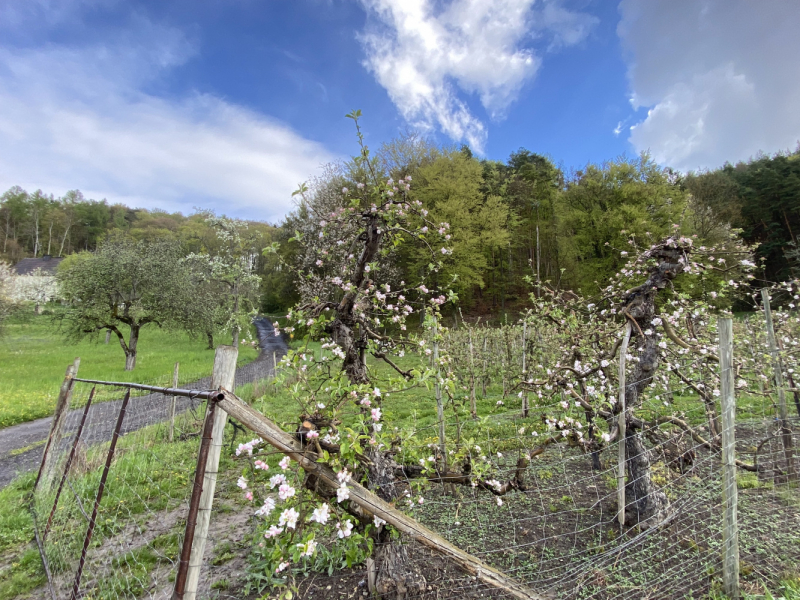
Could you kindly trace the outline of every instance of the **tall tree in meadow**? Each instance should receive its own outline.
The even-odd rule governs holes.
[[[214,330],[231,331],[233,346],[238,347],[241,332],[246,331],[257,311],[259,303],[259,291],[261,280],[255,269],[263,246],[261,232],[251,229],[245,221],[220,217],[207,212],[206,222],[215,232],[218,243],[216,253],[191,253],[185,260],[193,275],[196,285],[200,286],[200,296],[209,297],[214,300],[203,302],[203,310],[197,314],[203,317],[201,326],[211,345]]]
[[[69,304],[61,320],[66,334],[73,340],[83,339],[105,329],[116,335],[126,358],[125,371],[135,369],[140,332],[146,326],[179,327],[191,290],[180,246],[177,242],[165,240],[152,242],[136,241],[124,235],[111,235],[93,252],[83,252],[69,257],[59,266],[58,279],[63,297]]]

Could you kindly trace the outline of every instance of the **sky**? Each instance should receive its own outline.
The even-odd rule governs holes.
[[[58,195],[79,188],[86,197],[188,214],[201,207],[234,216],[277,223],[292,207],[291,192],[326,164],[358,153],[354,127],[344,114],[360,108],[366,143],[374,148],[407,130],[419,130],[445,146],[467,144],[480,159],[505,160],[520,147],[549,156],[565,170],[646,151],[659,163],[684,172],[715,167],[767,153],[797,149],[800,135],[800,8],[785,0],[135,0],[0,0],[0,192],[15,185]]]

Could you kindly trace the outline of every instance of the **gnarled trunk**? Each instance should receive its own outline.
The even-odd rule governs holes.
[[[365,336],[356,334],[351,320],[350,324],[341,318],[337,318],[333,324],[333,339],[343,350],[345,354],[342,367],[350,382],[359,384],[368,383],[369,379],[365,363],[362,357],[362,352],[366,343]]]
[[[641,404],[643,392],[653,380],[659,363],[658,340],[654,332],[655,300],[658,291],[666,287],[668,281],[684,270],[686,262],[678,261],[685,254],[683,249],[661,245],[650,253],[659,262],[651,269],[647,281],[629,293],[623,313],[635,324],[631,340],[639,351],[639,360],[627,386],[625,396],[626,418],[626,434],[625,438],[626,458],[629,478],[626,487],[627,518],[643,527],[655,526],[666,517],[669,503],[665,494],[656,487],[651,478],[650,459],[633,414]]]

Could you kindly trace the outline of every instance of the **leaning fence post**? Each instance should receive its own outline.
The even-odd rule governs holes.
[[[217,413],[216,406],[216,400],[211,399],[209,403],[209,409],[206,414],[200,448],[198,456],[193,488],[186,523],[184,539],[179,561],[178,571],[176,577],[173,598],[177,600],[183,600],[185,593],[186,583],[192,547],[196,529],[197,519],[210,446],[212,442],[214,421]]]
[[[794,463],[792,432],[789,424],[782,373],[782,365],[776,342],[770,305],[769,291],[763,287],[762,293],[769,347],[772,361],[775,383],[777,389],[779,402],[778,406],[781,425],[781,431],[785,457],[787,464],[787,476],[790,482],[796,478]]]
[[[171,443],[174,439],[174,430],[175,424],[176,408],[177,396],[173,395],[171,398],[170,421],[169,434],[169,440]],[[178,388],[179,370],[179,362],[176,362],[174,367],[173,380],[173,388]]]
[[[619,371],[619,394],[618,401],[619,405],[618,428],[619,443],[618,456],[617,490],[618,504],[618,518],[620,529],[624,529],[626,501],[625,479],[626,459],[626,382],[625,365],[628,345],[632,331],[631,323],[627,322],[622,343],[620,348]]]
[[[34,487],[35,491],[44,475],[46,487],[52,482],[53,457],[55,453],[50,452],[59,441],[64,422],[69,411],[69,406],[74,382],[73,380],[77,375],[80,362],[80,358],[75,358],[72,365],[67,368],[64,381],[62,382],[53,417],[49,436],[43,452],[42,459]]]
[[[726,595],[734,600],[739,598],[739,553],[737,511],[738,492],[736,478],[735,451],[735,410],[732,318],[720,318],[718,322],[721,394],[722,430],[723,528],[723,582]]]
[[[214,411],[212,438],[210,443],[197,515],[197,522],[189,560],[186,584],[183,600],[195,600],[197,592],[209,527],[223,440],[224,428],[227,421],[227,413],[223,411]],[[219,346],[216,350],[211,385],[213,389],[224,389],[233,393],[238,349],[232,346]],[[207,413],[213,410],[213,401],[208,403]]]

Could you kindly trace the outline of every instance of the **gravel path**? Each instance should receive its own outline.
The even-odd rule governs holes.
[[[52,417],[46,417],[0,430],[0,490],[9,484],[18,474],[39,469],[44,445],[49,434]],[[271,322],[262,316],[253,321],[259,335],[260,355],[256,360],[237,369],[235,385],[239,386],[272,376],[274,372],[273,352],[279,359],[285,354],[287,347],[282,337],[275,336]],[[169,405],[161,394],[149,394],[131,398],[122,427],[123,434],[169,419]],[[95,404],[91,407],[82,439],[89,444],[110,440],[122,399]],[[179,396],[175,410],[180,413],[197,406],[201,401]],[[82,414],[82,409],[74,409],[68,414],[64,432],[76,428]],[[210,376],[182,386],[187,389],[207,390],[210,385]]]

